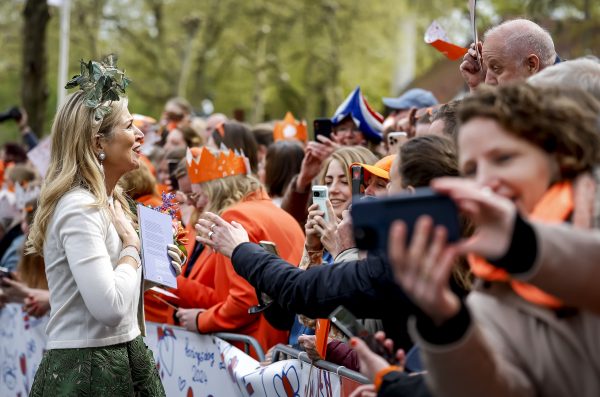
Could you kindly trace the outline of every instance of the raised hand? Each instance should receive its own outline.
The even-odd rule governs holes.
[[[133,226],[132,222],[125,214],[120,203],[116,200],[111,204],[109,206],[109,210],[112,216],[114,226],[122,242],[123,246],[134,246],[139,252],[140,248],[140,240],[138,235]]]
[[[464,55],[463,60],[459,68],[463,78],[471,90],[475,89],[480,84],[485,82],[486,70],[481,57],[483,44],[479,42],[476,47],[474,42],[470,46],[468,52]]]
[[[512,238],[517,209],[511,200],[493,193],[489,188],[482,188],[473,181],[457,178],[446,177],[434,180],[431,185],[433,189],[440,193],[448,195],[454,200],[461,212],[468,216],[477,228],[473,236],[459,242],[455,247],[459,254],[473,253],[488,258],[493,259],[502,257],[508,249]]]
[[[305,226],[305,232],[306,236],[305,245],[307,251],[318,251],[323,249],[323,246],[321,242],[321,234],[317,228],[316,229],[317,222],[316,218],[319,217],[323,219],[325,214],[319,208],[318,204],[312,204],[308,209],[308,215],[307,220]]]
[[[200,219],[196,225],[196,229],[198,233],[196,240],[212,248],[216,251],[230,258],[234,250],[238,245],[249,241],[248,233],[241,224],[234,221],[229,223],[219,216],[209,212],[203,214],[204,219]]]
[[[406,240],[406,225],[401,221],[394,222],[391,227],[388,242],[388,256],[396,281],[415,304],[437,324],[441,324],[458,313],[460,309],[460,300],[451,290],[449,286],[449,278],[456,259],[456,249],[447,244],[447,230],[442,226],[433,227],[433,220],[428,216],[420,216],[416,222],[411,242],[408,247]]]

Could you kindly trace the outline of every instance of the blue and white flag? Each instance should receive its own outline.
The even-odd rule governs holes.
[[[378,143],[382,140],[383,122],[383,116],[371,108],[362,94],[359,85],[344,101],[336,110],[331,120],[334,125],[339,123],[349,115],[356,125],[363,133],[366,139],[373,142]]]

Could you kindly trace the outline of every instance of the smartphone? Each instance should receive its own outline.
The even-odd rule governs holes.
[[[353,204],[352,213],[354,233],[357,248],[379,253],[385,256],[387,252],[389,230],[392,222],[396,220],[403,220],[407,226],[407,245],[410,241],[416,220],[423,215],[428,215],[432,218],[435,225],[443,225],[447,228],[449,242],[456,242],[460,237],[460,230],[458,214],[458,210],[454,202],[448,197],[435,193],[429,188],[417,188],[413,194],[407,193],[369,201],[362,200]]]
[[[262,248],[271,253],[277,256],[280,256],[277,249],[276,244],[270,241],[260,241],[259,244]]]
[[[168,170],[171,184],[173,192],[174,191],[179,190],[178,181],[176,177],[175,176],[175,171],[177,168],[179,162],[176,160],[168,160]]]
[[[351,165],[352,187],[352,193],[353,197],[360,197],[364,195],[365,186],[364,185],[364,170],[362,166],[356,165]]]
[[[12,280],[13,279],[14,279],[13,275],[8,268],[4,267],[0,267],[0,279],[7,278]]]
[[[269,296],[263,292],[257,292],[258,305],[250,307],[248,310],[248,314],[256,314],[264,312],[267,309],[273,304],[273,299]],[[260,241],[259,244],[263,249],[277,256],[280,256],[277,249],[276,244],[270,241]]]
[[[324,217],[325,221],[329,222],[328,212],[326,202],[328,199],[328,190],[327,186],[321,185],[316,185],[312,187],[313,203],[318,204],[319,210],[324,212]]]
[[[408,136],[406,132],[390,132],[387,136],[388,150],[388,154],[398,154],[400,147],[408,140]]]
[[[13,275],[8,268],[2,267],[0,267],[0,285],[4,286],[8,284],[4,282],[4,279],[9,279],[14,280],[14,276]]]
[[[316,118],[313,122],[314,134],[314,138],[317,142],[317,136],[321,135],[331,140],[331,134],[333,129],[332,127],[332,123],[331,119],[322,117],[323,118]]]
[[[329,317],[331,324],[341,331],[347,338],[357,337],[363,340],[369,347],[372,351],[381,356],[387,361],[392,364],[395,364],[395,359],[394,354],[384,347],[357,319],[352,313],[343,306],[340,306],[331,313]]]

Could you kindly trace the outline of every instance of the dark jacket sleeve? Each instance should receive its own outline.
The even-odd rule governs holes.
[[[245,243],[237,246],[232,255],[232,262],[236,272],[244,278],[258,290],[264,292],[288,310],[314,318],[325,318],[338,306],[342,304],[356,316],[360,318],[382,318],[389,315],[390,308],[408,304],[412,305],[398,286],[394,283],[390,268],[378,257],[370,256],[364,260],[344,262],[327,266],[318,266],[306,270],[302,270],[265,251],[258,245],[251,243]]]
[[[389,373],[383,377],[381,387],[378,393],[378,397],[428,397],[432,396],[426,386],[424,375],[420,374],[410,376],[403,372],[394,371]]]

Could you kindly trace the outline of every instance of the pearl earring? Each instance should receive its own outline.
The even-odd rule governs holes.
[[[104,152],[100,152],[98,155],[98,159],[100,162],[101,164],[106,158],[106,154]]]

